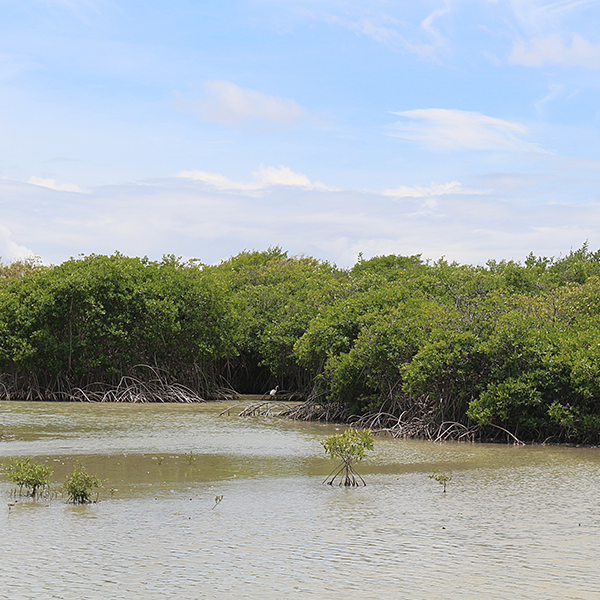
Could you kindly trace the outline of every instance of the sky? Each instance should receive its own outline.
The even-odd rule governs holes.
[[[0,255],[4,263],[33,254],[49,265],[81,254],[118,252],[157,259],[168,253],[213,264],[242,251],[279,246],[293,255],[310,255],[347,268],[361,255],[403,254],[482,265],[489,259],[522,261],[531,252],[539,256],[561,256],[587,242],[592,250],[600,247],[600,0],[242,0],[0,0]]]

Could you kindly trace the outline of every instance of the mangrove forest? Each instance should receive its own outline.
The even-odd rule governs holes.
[[[0,400],[187,402],[277,391],[277,397],[298,400],[288,412],[291,417],[340,421],[401,436],[420,436],[432,439],[508,439],[554,443],[598,443],[600,434],[600,253],[585,245],[558,257],[527,256],[523,262],[492,260],[477,266],[396,255],[361,258],[348,270],[309,256],[292,256],[277,246],[264,251],[245,251],[214,266],[166,255],[160,262],[116,254],[80,256],[54,266],[44,266],[34,259],[0,265]]]

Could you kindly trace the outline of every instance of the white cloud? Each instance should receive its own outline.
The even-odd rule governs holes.
[[[332,22],[336,22],[346,27],[350,30],[370,37],[379,43],[383,44],[395,50],[405,51],[423,57],[432,57],[435,53],[435,48],[433,44],[413,42],[403,35],[394,27],[387,25],[379,24],[375,24],[372,19],[362,19],[358,21],[351,21],[337,17],[332,17],[328,20]]]
[[[492,117],[476,112],[446,109],[419,109],[392,113],[410,120],[410,122],[398,121],[391,135],[416,142],[429,149],[440,150],[489,150],[542,152],[541,148],[536,144],[525,140],[530,134],[528,127],[521,124]]]
[[[354,32],[370,37],[377,42],[398,51],[407,52],[425,58],[434,58],[440,49],[448,46],[448,41],[434,26],[434,22],[441,17],[450,12],[449,4],[444,1],[445,7],[433,10],[418,25],[409,23],[404,18],[399,19],[385,13],[365,10],[363,5],[353,11],[355,15],[349,16],[330,15],[326,17],[327,22],[339,24]]]
[[[385,196],[400,198],[431,198],[451,194],[478,194],[482,192],[474,190],[465,189],[461,183],[457,181],[453,181],[441,184],[432,183],[429,187],[419,186],[401,186],[391,189],[386,189],[381,193]]]
[[[187,99],[178,92],[175,103],[177,109],[197,115],[204,119],[230,126],[256,121],[292,125],[296,124],[300,118],[307,115],[307,111],[292,99],[273,96],[247,88],[242,88],[229,81],[209,81],[204,84],[204,88],[206,97],[204,101],[198,102]]]
[[[202,182],[223,191],[256,192],[274,186],[282,186],[297,187],[312,190],[332,190],[320,182],[312,182],[306,175],[292,171],[289,167],[281,166],[277,167],[261,165],[258,170],[252,173],[253,180],[246,182],[233,181],[222,174],[197,170],[183,171],[177,174],[178,178],[188,179]]]
[[[35,256],[33,252],[28,248],[17,243],[12,238],[13,234],[8,228],[0,224],[0,259],[3,262],[11,262],[17,260]]]
[[[553,100],[561,94],[564,90],[563,86],[555,84],[549,84],[548,86],[549,90],[548,94],[538,101],[533,104],[538,112],[538,113],[542,113],[542,110],[545,104]]]
[[[565,18],[566,14],[598,4],[596,0],[510,0],[510,4],[517,19],[525,26],[536,29],[556,23]]]
[[[437,9],[431,12],[421,23],[421,27],[435,39],[438,45],[444,45],[448,40],[442,36],[437,29],[433,28],[433,22],[443,16],[450,12],[450,7],[447,5],[446,7],[441,9]]]
[[[510,63],[531,67],[541,67],[545,65],[555,65],[573,67],[581,67],[591,69],[600,69],[600,44],[594,44],[588,41],[578,34],[573,34],[570,47],[566,46],[561,36],[557,34],[544,37],[539,37],[526,41],[521,40],[515,43],[513,50],[509,58]]]
[[[32,176],[28,181],[29,184],[32,184],[37,186],[44,187],[58,191],[61,191],[77,193],[85,193],[77,184],[71,183],[58,184],[54,179],[47,178],[43,178]]]
[[[270,186],[273,181],[287,181],[293,185],[277,184],[277,193],[256,193],[252,199],[226,186],[247,184],[232,182],[222,176],[198,171],[198,181],[212,181],[210,189],[187,184],[180,178],[148,182],[144,185],[105,186],[84,195],[65,194],[59,203],[53,201],[55,192],[47,188],[0,179],[0,209],[5,229],[0,228],[0,252],[12,259],[31,248],[47,262],[57,263],[79,253],[112,253],[117,249],[126,254],[157,258],[166,253],[195,257],[211,264],[247,248],[262,249],[277,244],[293,253],[304,253],[331,260],[342,266],[352,265],[361,249],[365,256],[384,253],[416,254],[435,259],[444,254],[448,259],[471,263],[483,262],[490,258],[523,258],[531,251],[543,255],[555,255],[588,239],[592,247],[600,247],[600,203],[570,196],[569,203],[557,203],[570,188],[571,169],[561,176],[557,171],[547,184],[547,173],[540,174],[535,181],[504,182],[491,179],[483,183],[492,190],[480,196],[455,181],[396,189],[396,196],[369,191],[341,190],[333,192],[303,185],[302,175],[282,168],[261,168],[250,184]],[[589,187],[597,188],[597,176]]]

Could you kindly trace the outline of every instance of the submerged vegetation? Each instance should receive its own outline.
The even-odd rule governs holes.
[[[195,401],[233,396],[235,392],[260,394],[279,385],[278,401],[293,393],[306,401],[287,411],[288,416],[343,421],[396,436],[419,436],[435,439],[498,439],[583,443],[600,442],[600,254],[584,246],[558,258],[528,256],[524,262],[492,261],[480,266],[425,261],[419,256],[383,256],[360,260],[349,270],[309,257],[293,257],[276,247],[263,252],[243,252],[213,267],[168,256],[159,261],[121,256],[83,256],[49,268],[31,260],[0,266],[0,398],[22,400],[149,401]]]

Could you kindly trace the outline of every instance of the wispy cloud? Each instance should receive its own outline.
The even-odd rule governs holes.
[[[251,181],[234,181],[221,174],[199,170],[181,171],[176,177],[201,182],[223,191],[256,192],[275,186],[297,187],[309,190],[332,190],[322,182],[312,182],[306,175],[292,171],[289,167],[281,166],[277,167],[261,165],[258,170],[253,172]]]
[[[53,179],[47,178],[43,178],[32,176],[28,181],[29,184],[32,184],[37,186],[44,187],[58,191],[78,193],[85,193],[77,184],[71,183],[67,183],[59,184]]]
[[[564,19],[567,14],[579,10],[596,5],[598,0],[510,0],[510,5],[515,15],[520,22],[527,27],[538,29]]]
[[[527,140],[531,133],[525,125],[492,117],[476,112],[447,109],[418,109],[391,113],[406,119],[396,122],[391,135],[416,142],[428,149],[448,151],[453,150],[488,150],[542,152],[540,146]]]
[[[450,8],[446,6],[442,8],[433,10],[418,24],[412,24],[383,12],[369,13],[361,15],[353,14],[352,16],[328,15],[325,19],[330,22],[339,24],[356,33],[368,36],[377,42],[398,51],[414,54],[424,58],[434,58],[440,49],[447,46],[448,41],[434,25],[435,21],[449,12]]]
[[[386,189],[381,193],[385,196],[400,198],[431,198],[451,194],[477,194],[481,193],[480,191],[465,189],[463,184],[457,181],[452,181],[441,184],[437,184],[433,182],[430,186],[405,186],[401,185],[395,188]]]
[[[444,45],[448,41],[434,26],[434,22],[441,17],[451,12],[450,11],[449,2],[446,7],[432,11],[421,23],[423,30],[430,34],[433,39],[435,39],[438,45]]]
[[[344,26],[354,32],[366,35],[370,37],[377,42],[387,46],[398,51],[405,51],[423,57],[432,57],[436,52],[435,46],[429,43],[421,43],[412,41],[406,36],[400,33],[399,29],[388,24],[377,23],[372,19],[362,19],[355,21],[344,18],[336,17],[331,17],[329,22],[336,22]]]
[[[286,125],[294,125],[309,112],[292,99],[273,96],[247,88],[243,88],[230,81],[209,81],[204,83],[205,98],[201,101],[194,101],[187,98],[182,93],[177,93],[175,107],[179,110],[194,114],[206,120],[220,123],[229,126],[234,126],[257,121],[268,122]]]
[[[546,103],[550,102],[560,95],[563,90],[563,86],[555,84],[549,84],[549,93],[534,104],[537,111],[541,114]]]
[[[600,44],[594,44],[577,34],[572,34],[570,46],[565,45],[562,35],[556,34],[544,37],[537,37],[527,41],[522,40],[516,41],[509,59],[510,63],[532,67],[541,67],[545,65],[555,65],[571,67],[581,67],[591,69],[600,69]]]

